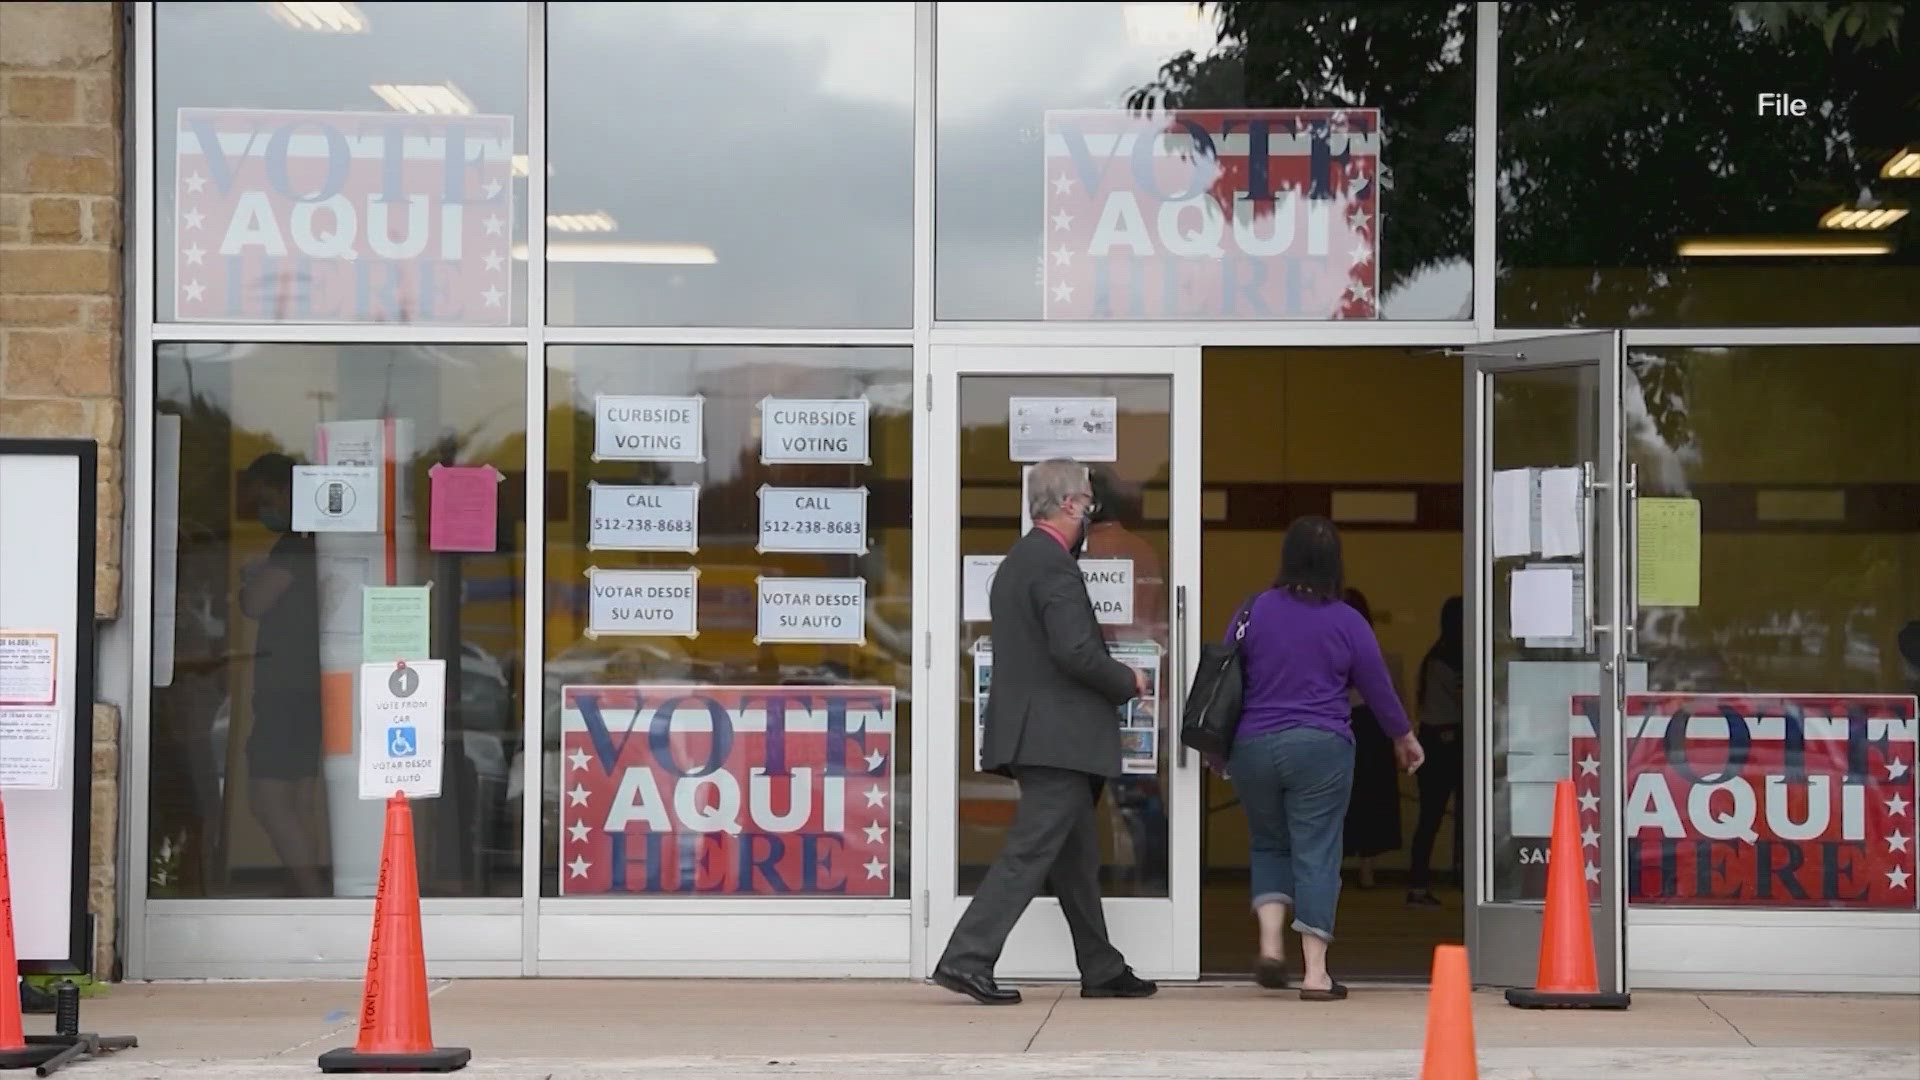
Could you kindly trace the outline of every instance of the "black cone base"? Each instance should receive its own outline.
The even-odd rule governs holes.
[[[40,1040],[44,1037],[28,1036],[28,1045],[22,1049],[0,1050],[0,1070],[36,1068],[62,1053],[65,1048],[65,1043],[47,1043]]]
[[[1627,993],[1567,993],[1545,992],[1530,989],[1510,988],[1505,993],[1507,1003],[1515,1007],[1529,1009],[1599,1009],[1624,1010],[1630,1007],[1631,994]]]
[[[323,1073],[392,1073],[451,1072],[463,1068],[472,1059],[469,1048],[438,1048],[416,1053],[362,1053],[349,1047],[332,1050],[321,1055],[317,1061]]]

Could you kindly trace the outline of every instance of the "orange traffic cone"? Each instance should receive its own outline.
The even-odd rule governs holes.
[[[1421,1080],[1477,1080],[1477,1063],[1471,1004],[1471,989],[1467,951],[1461,945],[1438,945],[1435,950],[1429,995],[1427,1028]]]
[[[1523,1008],[1593,1008],[1624,1009],[1630,1006],[1630,994],[1599,991],[1582,845],[1577,837],[1578,821],[1574,783],[1568,778],[1557,782],[1548,871],[1547,891],[1535,989],[1510,988],[1505,992],[1508,1004]]]
[[[36,1038],[31,1043],[24,1032],[6,847],[4,801],[0,799],[0,1069],[36,1068],[61,1052],[63,1045],[46,1043]]]
[[[353,1048],[339,1048],[320,1055],[319,1066],[325,1073],[390,1072],[450,1072],[464,1067],[472,1057],[468,1048],[435,1048],[432,1041],[411,812],[406,797],[397,791],[389,799],[358,1040]]]

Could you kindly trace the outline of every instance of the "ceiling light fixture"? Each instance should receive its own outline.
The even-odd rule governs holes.
[[[608,242],[602,241],[564,241],[548,244],[547,257],[550,262],[682,265],[712,265],[717,263],[717,255],[706,245],[685,243]],[[516,259],[525,260],[528,256],[526,245],[516,245],[512,252]]]
[[[1884,230],[1908,215],[1908,210],[1905,206],[1886,205],[1870,207],[1851,206],[1843,204],[1834,207],[1821,216],[1819,224],[1821,228],[1836,230]]]
[[[1920,148],[1905,147],[1895,153],[1881,168],[1881,177],[1910,179],[1920,178]]]
[[[550,230],[562,232],[612,232],[617,230],[619,224],[610,214],[603,210],[587,213],[571,213],[549,214],[546,219]]]
[[[369,25],[364,13],[357,4],[349,2],[277,2],[264,5],[279,21],[296,30],[324,33],[358,34],[366,32]]]
[[[450,82],[439,84],[372,84],[370,89],[391,107],[402,112],[424,115],[472,115],[475,111],[474,103],[456,86]]]
[[[1677,247],[1678,255],[1685,257],[1767,257],[1876,256],[1890,254],[1895,247],[1889,238],[1869,236],[1788,236],[1772,237],[1691,238],[1680,241]]]

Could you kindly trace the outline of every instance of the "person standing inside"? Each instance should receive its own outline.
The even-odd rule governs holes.
[[[985,1004],[1015,1004],[1020,992],[999,986],[992,976],[1007,936],[1044,884],[1057,896],[1071,933],[1084,998],[1150,997],[1158,987],[1136,976],[1107,936],[1099,887],[1100,852],[1094,810],[1106,781],[1122,774],[1118,709],[1144,690],[1145,675],[1110,657],[1076,560],[1094,502],[1085,465],[1054,458],[1031,468],[1028,513],[1036,526],[1012,546],[994,576],[988,597],[996,663],[993,687],[985,708],[981,768],[1019,782],[1019,806],[1003,847],[956,927],[932,976],[936,984]]]
[[[1350,694],[1350,724],[1355,744],[1354,778],[1343,830],[1343,853],[1358,860],[1358,886],[1369,890],[1376,885],[1376,859],[1399,848],[1402,842],[1399,783],[1392,740],[1385,734],[1373,709]],[[1349,587],[1344,592],[1345,603],[1359,613],[1371,631],[1374,624],[1369,603],[1361,590]]]
[[[1407,903],[1414,906],[1439,907],[1441,901],[1433,894],[1430,869],[1432,851],[1450,802],[1453,816],[1452,868],[1456,882],[1460,878],[1464,848],[1460,797],[1463,786],[1464,680],[1462,598],[1454,595],[1443,604],[1438,638],[1421,663],[1417,694],[1420,742],[1430,763],[1419,775],[1420,809],[1412,847]]]
[[[1284,539],[1280,569],[1271,587],[1248,600],[1227,630],[1229,641],[1246,624],[1241,644],[1245,688],[1241,718],[1226,767],[1249,821],[1252,904],[1260,932],[1254,979],[1265,988],[1288,986],[1284,936],[1289,908],[1296,912],[1290,926],[1301,934],[1305,968],[1299,997],[1315,1002],[1345,999],[1348,989],[1331,978],[1326,963],[1340,889],[1343,827],[1353,783],[1356,744],[1350,718],[1349,691],[1357,688],[1390,740],[1401,769],[1418,770],[1424,756],[1389,676],[1376,638],[1363,616],[1343,601],[1342,547],[1334,525],[1322,516],[1296,519]]]

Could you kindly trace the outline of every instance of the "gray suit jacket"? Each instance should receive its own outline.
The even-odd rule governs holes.
[[[1109,655],[1076,561],[1050,533],[1037,527],[1013,545],[996,572],[990,591],[993,675],[984,717],[983,770],[1009,776],[1013,766],[1045,766],[1110,777],[1121,775],[1121,751],[1117,708],[1137,695],[1132,669]]]

